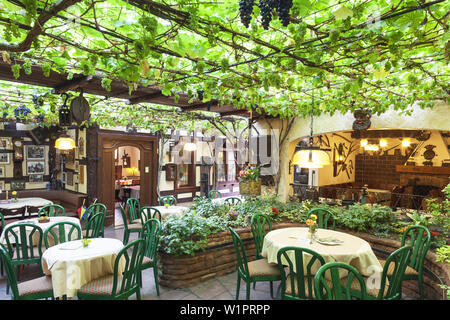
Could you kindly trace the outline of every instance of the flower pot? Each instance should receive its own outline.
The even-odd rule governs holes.
[[[239,182],[239,190],[241,195],[252,196],[257,196],[261,194],[261,180],[256,180],[258,181],[243,181]]]

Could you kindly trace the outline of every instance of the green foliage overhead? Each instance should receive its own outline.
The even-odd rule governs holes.
[[[290,13],[290,24],[285,27],[277,17],[272,20],[267,31],[262,27],[259,7],[254,6],[252,21],[247,29],[241,22],[239,15],[239,1],[171,0],[48,0],[3,0],[0,4],[0,48],[3,60],[11,64],[11,71],[17,79],[31,72],[30,63],[40,64],[45,75],[52,71],[89,74],[103,77],[102,86],[110,91],[111,80],[121,80],[128,84],[131,93],[137,86],[159,87],[164,95],[176,98],[184,92],[194,99],[198,90],[203,90],[203,101],[217,100],[222,104],[232,104],[238,108],[258,107],[267,113],[281,118],[307,115],[312,109],[311,89],[316,88],[316,113],[346,112],[361,107],[370,107],[376,115],[382,113],[390,107],[405,113],[415,101],[423,108],[433,106],[436,99],[448,101],[448,87],[450,48],[448,22],[449,2],[442,0],[413,1],[359,0],[344,1],[328,0],[294,0]],[[92,119],[107,123],[121,122],[112,116],[102,115]],[[149,120],[142,123],[130,113],[131,121],[144,126]],[[102,111],[102,103],[93,107]],[[42,22],[42,28],[34,28]],[[11,98],[5,101],[12,105]]]

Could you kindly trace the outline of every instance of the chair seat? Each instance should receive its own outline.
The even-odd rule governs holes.
[[[128,225],[128,230],[140,230],[142,229],[142,225],[139,221],[139,223],[132,223]]]
[[[418,272],[411,267],[409,266],[407,266],[405,271],[405,275],[418,275]],[[390,276],[393,274],[395,265],[394,263],[391,263],[389,266],[387,273],[388,276]],[[381,259],[379,261],[383,268],[384,268],[386,261]]]
[[[292,274],[289,274],[286,279],[286,285],[285,294],[292,295],[294,295],[292,288],[291,281]],[[307,279],[307,276],[304,277],[305,289],[305,294],[307,297],[311,297],[311,293],[310,295]],[[296,297],[298,294],[297,281],[294,278],[294,290]],[[314,279],[312,279],[312,288],[313,292],[312,293],[312,297],[315,297],[314,288]],[[326,279],[325,280],[329,287],[330,286],[332,285],[331,281],[330,281]]]
[[[135,219],[131,221],[130,224],[138,224],[139,223],[140,224],[141,223],[141,219]]]
[[[249,262],[248,263],[249,275],[250,277],[271,276],[276,276],[280,277],[280,274],[279,269],[277,264],[269,263],[268,263],[267,259],[259,259]]]
[[[114,275],[108,275],[103,277],[96,279],[88,283],[81,287],[78,291],[79,294],[96,295],[112,295],[112,290],[114,279]],[[120,291],[121,276],[118,277],[116,293]]]
[[[37,294],[50,293],[52,294],[53,291],[52,280],[51,276],[45,276],[19,283],[18,283],[17,287],[18,287],[19,296],[25,296]]]
[[[143,259],[142,264],[143,266],[149,264],[153,264],[154,262],[154,260],[153,259],[146,256],[144,256]]]

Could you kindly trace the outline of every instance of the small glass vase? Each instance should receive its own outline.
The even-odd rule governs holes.
[[[312,244],[315,242],[316,236],[317,231],[315,227],[310,227],[308,233],[308,237],[311,241],[311,245]]]

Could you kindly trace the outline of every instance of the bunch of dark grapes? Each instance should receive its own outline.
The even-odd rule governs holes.
[[[274,1],[272,0],[261,0],[259,4],[261,15],[262,25],[265,30],[267,30],[272,19],[272,15],[271,11],[272,11],[270,4],[271,1]]]
[[[292,0],[279,0],[278,3],[277,10],[278,14],[278,18],[279,18],[283,26],[288,26],[290,22],[290,17],[289,12],[292,6],[293,5]]]
[[[239,6],[241,22],[242,22],[244,26],[248,28],[251,20],[251,15],[253,11],[254,0],[240,0],[239,2]]]

